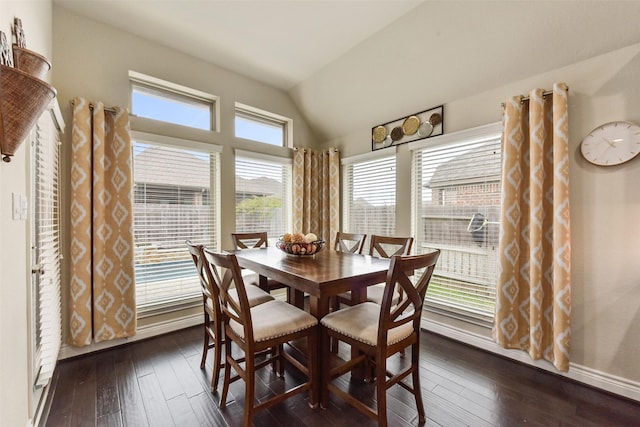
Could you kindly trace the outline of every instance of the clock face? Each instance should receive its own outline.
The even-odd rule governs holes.
[[[593,130],[584,138],[581,144],[581,151],[586,160],[597,165],[606,166],[617,165],[628,161],[634,158],[640,151],[640,126],[627,122],[618,121],[604,124]]]

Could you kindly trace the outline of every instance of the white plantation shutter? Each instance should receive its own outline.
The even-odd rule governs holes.
[[[59,179],[60,137],[51,113],[47,110],[36,124],[33,142],[33,161],[35,179],[33,185],[33,217],[34,231],[33,258],[35,263],[32,267],[34,277],[32,281],[35,310],[35,351],[34,358],[35,388],[41,388],[48,384],[55,368],[61,343],[61,325],[60,262],[61,257],[60,244],[60,194]]]
[[[290,230],[291,224],[291,159],[257,154],[244,151],[236,150],[235,172],[236,180],[236,232],[251,232],[266,231],[271,242]]]
[[[413,151],[414,231],[415,238],[414,253],[424,253],[434,249],[441,249],[441,254],[426,296],[426,306],[430,309],[486,324],[493,323],[496,293],[500,200],[501,158],[501,148],[500,133],[494,125],[471,132],[452,134],[425,143],[409,146]]]
[[[369,235],[373,234],[390,236],[395,234],[396,202],[396,155],[392,154],[372,159],[368,156],[342,159],[343,169],[343,231],[351,233],[365,233]]]
[[[161,309],[170,309],[179,305],[201,300],[201,292],[198,277],[185,243],[186,239],[214,248],[218,247],[217,216],[217,201],[218,153],[165,145],[146,140],[133,142],[134,160],[134,226],[136,289],[136,303],[140,313]]]

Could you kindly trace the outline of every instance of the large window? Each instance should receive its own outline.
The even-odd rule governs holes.
[[[383,157],[367,155],[342,159],[343,169],[343,231],[353,233],[360,233],[384,235],[394,235],[396,219],[396,158],[394,154]]]
[[[131,110],[134,115],[165,122],[207,130],[217,131],[218,117],[219,113],[217,107],[218,97],[202,92],[149,76],[130,71],[129,76],[131,84]]]
[[[274,240],[291,229],[291,159],[262,155],[236,150],[235,174],[236,178],[236,232],[267,231],[270,240]]]
[[[136,291],[137,307],[141,314],[162,309],[173,308],[201,300],[201,290],[193,263],[185,245],[185,239],[214,248],[218,247],[217,215],[218,173],[218,152],[212,149],[218,147],[134,132],[133,154],[134,182],[134,228]]]
[[[238,103],[236,103],[235,112],[235,137],[252,140],[272,145],[287,147],[291,145],[293,128],[293,124],[291,119],[246,105]]]
[[[498,125],[491,125],[464,132],[447,135],[410,145],[413,152],[414,230],[415,242],[414,253],[423,253],[435,249],[441,249],[441,254],[426,297],[427,308],[484,324],[492,324],[495,305],[495,289],[497,278],[497,260],[499,225],[501,161],[500,129]]]

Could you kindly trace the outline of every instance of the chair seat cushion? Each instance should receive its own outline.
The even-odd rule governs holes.
[[[385,284],[378,284],[367,287],[367,301],[377,303],[375,304],[382,305],[382,299],[384,294]],[[392,307],[398,304],[400,297],[399,290],[395,289],[392,301]]]
[[[385,284],[378,284],[367,287],[367,301],[377,303],[375,304],[381,305],[384,292]],[[338,298],[351,301],[351,292],[338,293]],[[399,291],[395,290],[392,302],[392,305],[397,305],[400,297]]]
[[[267,292],[256,286],[245,286],[247,296],[250,307],[253,307],[275,299],[274,297]],[[230,289],[230,297],[237,301],[237,293],[236,289]]]
[[[381,306],[372,302],[366,302],[332,312],[321,319],[321,324],[325,327],[371,346],[377,346],[378,338],[378,331]],[[413,333],[413,324],[410,322],[388,331],[387,342],[387,346],[400,341],[409,336]]]
[[[258,342],[300,331],[316,326],[318,322],[316,318],[308,313],[292,305],[282,301],[276,300],[272,300],[251,308],[251,313],[253,328],[254,340]],[[244,339],[244,329],[238,322],[231,320],[230,325],[234,332]]]

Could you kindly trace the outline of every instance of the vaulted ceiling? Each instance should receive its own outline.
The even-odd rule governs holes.
[[[407,114],[468,96],[640,42],[640,1],[484,1],[326,0],[216,0],[210,1],[174,0],[170,1],[148,0],[125,1],[103,0],[54,0],[55,4],[279,88],[288,91],[322,141]]]

